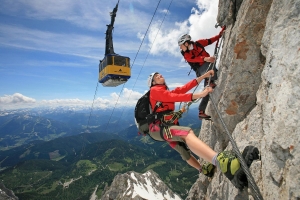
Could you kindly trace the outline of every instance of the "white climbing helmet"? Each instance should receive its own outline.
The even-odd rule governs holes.
[[[178,42],[178,44],[179,46],[185,43],[186,41],[190,41],[191,40],[191,36],[187,34],[183,34],[183,35],[179,37]]]
[[[148,78],[147,82],[149,89],[152,85],[153,79],[155,74],[158,74],[158,72],[154,72],[150,74]]]

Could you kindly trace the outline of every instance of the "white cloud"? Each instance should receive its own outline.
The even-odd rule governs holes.
[[[134,106],[139,98],[144,94],[125,88],[124,89],[122,93],[119,98],[119,94],[115,93],[115,92],[111,94],[112,100],[113,102],[111,104],[115,105],[117,101],[117,105],[121,106]]]
[[[130,90],[126,88],[124,88],[123,95],[123,97],[131,100],[138,100],[143,94],[140,93],[132,90]]]
[[[27,26],[27,23],[18,24],[18,20],[13,23],[0,23],[0,46],[6,46],[23,49],[48,52],[66,55],[70,55],[95,59],[102,59],[102,54],[104,56],[106,24],[109,24],[111,19],[109,14],[115,6],[117,2],[109,1],[105,3],[94,0],[84,1],[75,1],[71,0],[61,1],[50,0],[46,1],[40,0],[16,0],[14,1],[6,0],[1,1],[0,13],[9,16],[16,16],[21,19],[37,22],[39,26]],[[131,53],[136,53],[141,41],[136,40],[137,33],[141,33],[141,38],[148,25],[145,21],[149,21],[150,14],[137,9],[133,12],[130,11],[129,2],[121,2],[119,6],[115,23],[114,34],[114,42],[115,52],[122,55],[127,55]],[[130,4],[149,6],[149,1],[130,1]],[[47,28],[47,22],[51,24]]]
[[[139,32],[137,33],[137,37],[141,42],[145,36],[145,35]]]
[[[45,100],[37,101],[33,98],[27,97],[19,93],[16,93],[12,95],[6,95],[0,98],[0,110],[7,110],[23,108],[44,107],[69,107],[88,108],[93,107],[99,108],[103,108],[124,107],[134,107],[137,101],[143,94],[126,88],[125,87],[123,91],[119,98],[118,93],[112,93],[108,99],[100,98],[96,98],[94,102],[91,100],[82,100],[77,98],[73,99],[59,99]],[[118,103],[116,105],[117,99]]]
[[[108,21],[109,17],[108,12],[109,12],[108,7],[103,6],[101,2],[91,0],[87,1],[78,1],[68,0],[60,1],[50,0],[46,1],[40,0],[17,0],[13,1],[7,0],[2,1],[0,11],[9,15],[22,16],[26,18],[41,20],[46,20],[50,19],[67,21],[78,26],[87,28],[92,29],[99,29],[99,24],[101,24],[105,21]],[[115,5],[115,4],[111,6],[111,10]]]
[[[5,104],[7,104],[3,106],[6,106],[8,104],[18,104],[35,103],[36,101],[35,99],[28,97],[25,96],[19,93],[16,93],[12,95],[5,95],[2,97],[0,97],[0,103],[1,105]]]
[[[78,105],[87,103],[89,101],[85,101],[75,98],[77,99],[60,99],[46,100],[42,100],[41,103],[47,105],[69,105],[67,104],[72,105]]]
[[[105,41],[105,37],[104,33],[106,28],[104,24],[108,24],[110,21],[109,13],[117,2],[112,2],[105,4],[92,0],[88,2],[81,2],[69,0],[59,2],[52,0],[47,1],[47,6],[44,6],[44,1],[36,0],[18,0],[13,3],[8,0],[4,0],[0,12],[12,15],[16,15],[34,19],[43,20],[56,19],[69,22],[74,23],[81,27],[100,30],[104,37],[94,37],[77,34],[67,34],[62,32],[58,33],[27,28],[21,26],[0,24],[0,43],[7,46],[42,51],[99,59],[99,52],[104,52]],[[177,40],[180,35],[189,32],[193,38],[204,37],[211,37],[214,26],[217,13],[217,0],[210,1],[206,0],[198,2],[200,10],[206,9],[202,15],[195,8],[191,9],[192,14],[189,19],[170,25],[174,28],[162,29],[158,32],[161,22],[159,21],[153,22],[149,31],[148,38],[149,42],[148,47],[152,47],[150,54],[157,55],[161,53],[167,53],[173,56],[180,57],[179,49],[177,44]],[[135,41],[131,36],[135,36],[141,41],[144,36],[148,23],[151,13],[147,13],[137,10],[131,13],[130,8],[120,7],[121,6],[126,6],[128,2],[119,5],[119,9],[123,12],[118,11],[115,23],[114,39],[115,52],[125,55],[136,52],[140,44],[139,41]],[[143,4],[149,7],[149,1],[134,1],[135,4]],[[124,37],[129,37],[125,40],[119,40],[116,34],[120,34]],[[160,12],[168,12],[165,8]],[[169,22],[164,21],[164,25]],[[168,14],[172,17],[172,14]]]
[[[174,88],[183,86],[183,84],[182,83],[174,82],[170,84],[167,84],[170,89],[174,89]]]
[[[46,20],[56,20],[64,22],[67,22],[76,26],[91,30],[105,30],[106,28],[105,24],[109,24],[111,18],[109,14],[116,5],[117,1],[106,1],[106,2],[94,0],[85,1],[63,0],[65,1],[50,0],[44,1],[46,0],[2,0],[1,3],[0,12],[11,16],[15,16],[43,21]],[[132,29],[137,32],[146,28],[147,24],[142,23],[151,17],[147,14],[149,13],[142,12],[138,9],[133,9],[133,5],[148,7],[151,2],[147,0],[139,1],[132,1],[128,2],[123,1],[119,5],[115,23],[119,31],[131,31]]]
[[[52,19],[64,21],[74,24],[80,27],[87,28],[93,30],[100,30],[104,33],[106,29],[104,25],[110,23],[110,17],[108,13],[113,9],[117,2],[107,2],[107,4],[94,0],[86,2],[68,0],[62,1],[48,0],[45,7],[45,1],[35,0],[15,0],[17,1],[3,0],[0,12],[10,15],[21,16],[42,21]],[[56,52],[58,53],[76,55],[88,57],[97,57],[96,53],[103,52],[99,48],[104,48],[104,41],[105,35],[103,34],[103,38],[93,38],[80,35],[73,35],[62,33],[61,34],[42,31],[21,27],[6,26],[1,24],[0,33],[8,33],[5,35],[5,41],[1,41],[2,44],[28,49]],[[162,30],[157,34],[160,22],[154,22],[149,31],[149,48],[154,42],[151,53],[156,55],[162,52],[168,53],[172,55],[179,56],[179,49],[177,45],[177,40],[180,35],[184,33],[190,33],[193,38],[210,37],[216,21],[218,0],[198,0],[199,9],[191,8],[192,15],[186,20],[175,23],[175,28]],[[146,13],[136,9],[133,13],[130,8],[133,4],[147,6],[156,6],[150,1],[127,1],[123,2],[119,5],[119,9],[115,23],[115,33],[127,37],[133,34],[141,40],[148,25],[148,22],[151,17],[152,12]],[[115,46],[118,47],[116,53],[120,49],[133,52],[138,48],[138,43],[132,45],[130,40],[115,40]],[[166,13],[167,9],[163,8],[160,12]],[[203,10],[204,8],[205,12],[200,14],[198,10]],[[96,49],[94,54],[89,51],[92,49]],[[172,13],[168,14],[172,17]],[[70,47],[73,51],[69,51]]]
[[[169,10],[165,9],[164,9],[159,12],[166,14],[170,14]]]
[[[155,23],[151,28],[148,37],[150,43],[149,46],[150,47],[152,46],[150,53],[156,55],[164,53],[168,53],[174,56],[180,56],[179,48],[177,42],[178,37],[188,29],[187,25],[187,21],[180,23],[176,23],[175,26],[179,28],[167,30],[159,30],[160,25],[159,23]]]
[[[96,65],[104,53],[106,24],[110,22],[109,13],[118,1],[109,1],[105,3],[93,0],[87,2],[70,0],[60,1],[50,0],[46,1],[40,0],[1,0],[0,13],[7,16],[15,16],[25,21],[30,18],[30,21],[38,20],[37,24],[19,23],[15,20],[9,23],[0,22],[0,46],[6,48],[7,46],[32,50],[34,56],[35,51],[53,52],[58,54],[85,57],[84,62],[70,61],[69,60],[62,62],[58,59],[53,61],[49,56],[41,62],[45,66],[53,66],[82,68],[94,65],[96,59]],[[135,67],[146,66],[140,77],[147,76],[159,65],[159,71],[169,76],[168,81],[172,87],[181,86],[192,78],[185,75],[189,72],[189,65],[183,61],[176,41],[180,35],[187,32],[191,34],[193,38],[212,37],[216,31],[214,27],[217,11],[218,1],[198,0],[199,8],[191,9],[191,17],[175,23],[173,16],[178,17],[178,13],[168,13],[168,19],[164,22],[162,29],[158,32],[161,22],[154,20],[143,46],[137,60],[130,58],[135,62],[131,80],[136,77]],[[115,23],[114,36],[114,42],[115,52],[127,56],[135,55],[151,19],[155,5],[151,0],[125,0],[120,3]],[[54,106],[69,105],[90,107],[93,102],[79,99],[51,99],[53,100],[37,101],[25,104],[26,106],[40,106],[49,105]],[[116,106],[130,106],[135,105],[136,101],[142,94],[125,88]],[[114,106],[119,94],[113,92],[110,96],[105,94],[109,98],[96,98],[94,105],[102,107]],[[22,62],[23,66],[38,66],[41,60],[37,60],[24,56]],[[173,6],[180,4],[186,8],[195,4],[194,0],[173,2]],[[149,51],[153,43],[151,54],[148,58],[147,63],[141,58],[141,54]],[[29,72],[23,71],[22,76],[45,76]],[[58,27],[41,25],[49,22],[60,23]],[[161,17],[166,11],[167,4],[159,8],[162,12],[158,13]],[[18,103],[9,103],[12,109],[24,104]],[[138,85],[142,91],[146,88],[146,81]],[[15,70],[10,72],[19,75],[20,70]],[[85,29],[71,29],[77,26]],[[8,66],[5,70],[12,70]],[[68,26],[65,30],[63,24]],[[182,70],[180,74],[175,71]],[[205,10],[204,14],[199,12]],[[56,88],[51,88],[54,92]],[[146,8],[147,12],[142,11]],[[108,92],[117,91],[117,89]]]
[[[157,55],[163,53],[167,53],[176,56],[180,57],[179,48],[177,42],[178,38],[183,34],[187,33],[190,34],[193,40],[197,40],[201,38],[209,38],[216,35],[221,30],[215,28],[216,20],[218,9],[218,0],[198,0],[197,2],[198,8],[192,8],[190,17],[188,19],[181,22],[175,22],[175,28],[168,29],[166,30],[162,29],[158,32],[159,27],[159,23],[154,24],[151,28],[148,37],[150,43],[148,47],[152,46],[151,53]],[[214,46],[212,45],[207,48],[209,53],[213,53]]]

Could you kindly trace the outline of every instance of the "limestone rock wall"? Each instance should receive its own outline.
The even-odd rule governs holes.
[[[229,130],[241,151],[245,146],[250,144],[258,147],[261,153],[261,160],[253,163],[250,170],[259,188],[264,199],[300,199],[300,107],[300,0],[248,0],[240,1],[224,0],[219,3],[218,23],[227,25],[222,53],[220,59],[218,85],[212,96]],[[201,176],[192,188],[187,199],[253,199],[253,194],[251,188],[240,193],[219,171],[209,183],[205,184],[206,178]],[[212,115],[213,122],[204,121],[199,137],[217,151],[232,148],[215,110],[210,103],[206,111]]]

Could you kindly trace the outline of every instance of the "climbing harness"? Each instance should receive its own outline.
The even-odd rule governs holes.
[[[175,111],[172,111],[166,114],[164,114],[160,120],[161,122],[160,126],[161,136],[163,136],[163,130],[164,132],[165,130],[167,139],[171,139],[172,137],[172,135],[169,127],[173,125],[177,124],[178,120],[181,118],[184,111],[185,110],[180,109],[180,110],[173,112]]]

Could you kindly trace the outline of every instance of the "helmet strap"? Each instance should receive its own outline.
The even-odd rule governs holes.
[[[189,44],[188,46],[188,50],[193,50],[194,49],[193,44]]]

